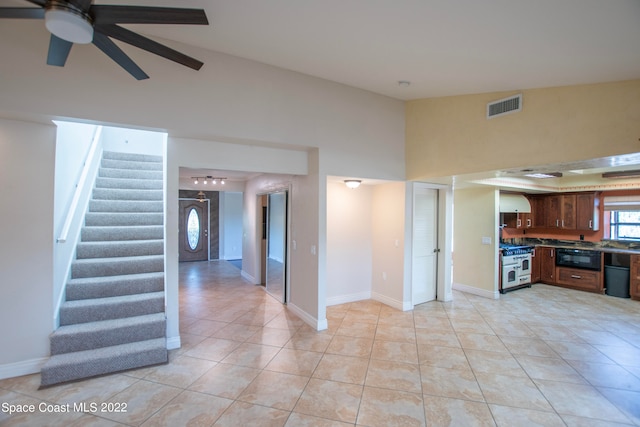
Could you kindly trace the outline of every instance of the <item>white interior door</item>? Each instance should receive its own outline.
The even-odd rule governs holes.
[[[413,207],[412,257],[412,303],[415,305],[436,299],[436,295],[438,248],[437,226],[438,222],[438,190],[418,187],[414,188]]]

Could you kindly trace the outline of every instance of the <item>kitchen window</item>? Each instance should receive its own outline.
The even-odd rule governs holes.
[[[604,218],[606,226],[605,231],[605,238],[613,240],[627,240],[640,241],[640,196],[615,196],[613,197],[605,197],[604,202]]]
[[[640,211],[611,211],[607,212],[609,215],[610,229],[609,227],[610,234],[609,238],[612,240],[640,240]]]

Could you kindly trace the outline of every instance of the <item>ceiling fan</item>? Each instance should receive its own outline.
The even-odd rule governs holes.
[[[0,18],[29,19],[44,19],[46,28],[51,32],[47,61],[48,65],[64,66],[72,46],[75,43],[85,44],[92,43],[138,80],[148,79],[148,75],[110,39],[113,38],[197,70],[201,68],[204,63],[118,25],[119,24],[171,24],[208,25],[208,20],[203,9],[195,9],[115,5],[95,5],[92,0],[24,0],[39,7],[10,7],[0,8]]]

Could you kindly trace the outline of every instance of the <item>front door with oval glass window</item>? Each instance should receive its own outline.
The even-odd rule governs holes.
[[[179,261],[199,261],[208,260],[209,256],[208,227],[209,211],[209,201],[188,200],[182,199],[179,202],[180,211],[179,212]]]

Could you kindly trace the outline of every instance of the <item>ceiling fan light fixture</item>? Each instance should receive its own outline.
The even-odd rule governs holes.
[[[45,25],[48,31],[57,37],[72,43],[87,44],[92,42],[94,30],[89,16],[81,11],[76,9],[72,6],[58,2],[52,1],[45,13]]]

